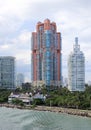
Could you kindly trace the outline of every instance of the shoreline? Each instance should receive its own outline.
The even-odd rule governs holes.
[[[86,117],[90,117],[91,119],[91,110],[86,110],[76,109],[68,108],[56,107],[52,107],[42,106],[38,106],[34,108],[35,110],[42,111],[47,111],[59,113],[63,113],[73,115],[81,116]]]
[[[6,103],[4,104],[0,104],[0,107],[14,108],[21,109],[33,110],[40,111],[46,111],[60,113],[66,113],[67,114],[81,116],[86,117],[90,117],[91,119],[91,110],[85,110],[77,109],[67,108],[57,107],[43,106],[37,106],[33,108],[32,106],[23,106],[25,107],[17,105],[15,105]]]

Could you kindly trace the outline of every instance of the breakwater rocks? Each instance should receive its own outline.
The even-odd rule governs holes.
[[[0,104],[0,107],[4,107],[11,108],[15,108],[24,109],[24,107],[22,106],[11,104],[6,103],[4,104]]]
[[[55,107],[41,106],[37,106],[33,108],[30,104],[30,106],[22,106],[10,104],[6,103],[7,104],[0,104],[0,107],[5,107],[12,108],[25,109],[33,110],[42,111],[47,111],[59,113],[65,113],[73,115],[81,116],[90,117],[91,119],[91,110],[85,110],[75,109],[65,108],[59,107]]]
[[[54,107],[40,106],[38,106],[33,109],[41,111],[47,111],[61,113],[65,113],[73,115],[83,116],[87,117],[91,117],[91,110],[87,110],[73,109],[68,108]]]

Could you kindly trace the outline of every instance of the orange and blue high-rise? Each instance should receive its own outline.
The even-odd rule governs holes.
[[[53,89],[61,86],[62,71],[61,66],[62,62],[61,57],[62,57],[61,50],[61,33],[57,31],[56,23],[55,22],[51,22],[49,21],[51,20],[47,19],[43,21],[45,22],[44,23],[40,22],[37,23],[36,28],[36,32],[32,32],[32,69],[31,67],[32,73],[32,81],[33,85],[39,87],[37,86],[45,85],[49,88],[47,89]]]

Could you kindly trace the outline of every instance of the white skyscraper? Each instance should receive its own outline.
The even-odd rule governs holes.
[[[84,55],[82,51],[80,51],[80,45],[78,45],[78,39],[76,36],[75,41],[75,45],[73,47],[73,52],[70,53],[68,60],[68,89],[71,91],[84,91],[85,89],[85,60]]]
[[[13,89],[15,89],[15,58],[11,56],[1,56],[0,59],[0,88]]]

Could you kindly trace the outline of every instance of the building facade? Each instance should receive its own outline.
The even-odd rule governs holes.
[[[71,91],[84,91],[85,89],[85,60],[84,55],[82,51],[80,51],[80,45],[78,45],[78,39],[76,36],[75,40],[75,44],[73,48],[73,52],[71,53],[70,54],[68,60],[68,89]]]
[[[0,58],[0,88],[13,89],[15,89],[15,58],[10,56],[3,56],[1,57]]]
[[[47,86],[60,86],[61,84],[61,79],[62,75],[61,66],[62,63],[61,58],[61,36],[60,32],[57,32],[56,22],[50,22],[49,18],[48,20],[47,18],[45,21],[44,19],[44,23],[38,22],[36,26],[36,32],[32,32],[32,70],[32,77],[33,85],[36,86],[40,86],[44,84]]]
[[[24,75],[22,73],[18,73],[16,79],[17,83],[17,87],[21,87],[24,82]]]

